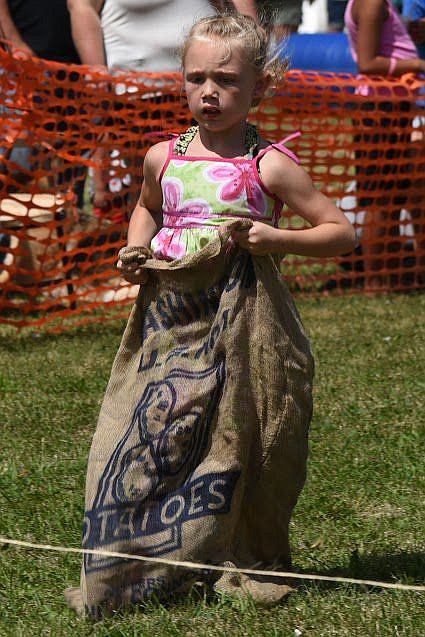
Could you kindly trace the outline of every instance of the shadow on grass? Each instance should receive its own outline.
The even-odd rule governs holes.
[[[333,577],[341,577],[357,579],[379,581],[389,583],[398,583],[416,585],[425,585],[425,553],[417,551],[412,552],[382,553],[361,554],[356,550],[351,555],[349,563],[346,567],[336,567],[329,569],[322,569],[317,572],[318,575]],[[316,585],[326,588],[332,588],[342,584],[335,582],[314,581]],[[309,583],[303,580],[304,587]]]
[[[156,617],[159,611],[166,615],[181,611],[199,614],[201,609],[209,609],[215,611],[230,611],[248,614],[257,613],[257,607],[264,608],[263,604],[258,604],[250,595],[240,597],[214,590],[211,582],[194,584],[188,591],[161,596],[153,595],[146,601],[129,607],[116,609],[113,614],[106,613],[96,620],[86,618],[87,623],[94,623],[101,618],[107,621],[125,620],[135,615]],[[425,584],[425,552],[402,552],[391,554],[374,554],[360,555],[356,550],[352,555],[348,566],[322,570],[316,574],[331,577],[340,577],[396,583],[419,585]],[[312,581],[291,579],[285,583],[293,586],[302,595],[306,590],[329,591],[341,588],[341,582]],[[289,595],[270,605],[273,607],[286,605],[293,595]],[[365,594],[371,590],[380,591],[380,587],[362,586],[354,586]],[[283,581],[272,576],[258,579],[279,583]],[[307,572],[300,568],[299,573]]]

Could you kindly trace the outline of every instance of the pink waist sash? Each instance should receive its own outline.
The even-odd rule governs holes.
[[[187,213],[183,213],[178,211],[169,211],[163,214],[163,228],[180,229],[211,228],[218,227],[227,220],[240,219],[248,219],[252,221],[259,221],[273,225],[273,220],[272,218],[259,215],[248,215],[233,213],[228,213],[221,215],[199,215]],[[215,224],[211,221],[215,219]]]

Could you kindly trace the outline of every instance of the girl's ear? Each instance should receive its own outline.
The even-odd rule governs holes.
[[[268,74],[264,74],[259,77],[256,82],[254,87],[252,105],[257,107],[269,87],[271,82],[271,76]]]

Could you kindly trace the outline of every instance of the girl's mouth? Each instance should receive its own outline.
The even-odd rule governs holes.
[[[207,117],[212,117],[216,116],[220,114],[220,110],[216,107],[212,106],[204,106],[202,109],[202,114]]]

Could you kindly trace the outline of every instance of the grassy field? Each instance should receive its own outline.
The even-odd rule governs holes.
[[[329,298],[299,301],[298,306],[312,340],[317,363],[315,416],[312,427],[308,482],[297,507],[292,526],[294,567],[298,571],[407,583],[425,584],[424,440],[425,436],[423,401],[425,372],[423,355],[425,295],[380,297],[379,299]],[[21,333],[0,326],[1,370],[0,535],[36,542],[80,546],[86,459],[102,396],[124,324],[115,322],[89,326],[60,335]],[[98,624],[78,619],[64,604],[62,590],[78,582],[80,557],[13,548],[4,545],[0,547],[0,636],[107,637],[248,636],[316,637],[419,636],[425,634],[425,594],[355,586],[304,582],[283,604],[267,609],[248,601],[219,597],[212,600],[192,596],[164,605],[152,603],[136,611],[119,614]]]

